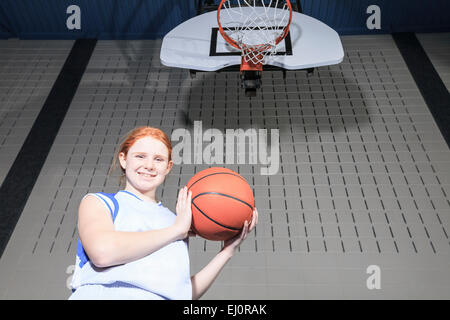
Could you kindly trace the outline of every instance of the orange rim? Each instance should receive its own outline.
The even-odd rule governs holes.
[[[217,13],[217,18],[219,29],[219,31],[223,38],[231,45],[236,48],[240,50],[242,50],[242,49],[232,38],[227,35],[222,26],[220,20],[220,13],[223,5],[226,0],[221,0]],[[289,21],[282,34],[276,39],[275,44],[276,45],[280,43],[287,35],[288,33],[292,18],[292,8],[291,4],[289,0],[285,0],[290,12],[289,17]],[[259,46],[263,46],[267,44],[259,44],[261,45],[256,45]]]

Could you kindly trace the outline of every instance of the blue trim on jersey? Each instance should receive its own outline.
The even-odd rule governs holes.
[[[125,190],[121,190],[120,192],[124,192],[131,195],[132,196],[136,198],[141,201],[144,201],[137,196],[130,192]]]
[[[79,266],[81,269],[89,260],[89,258],[86,253],[82,245],[81,240],[82,239],[78,238],[77,247],[77,255],[79,258],[80,259]]]
[[[114,223],[116,217],[119,209],[119,205],[117,201],[114,196],[116,195],[114,194],[109,194],[101,192],[97,193],[107,197],[108,198],[112,201],[114,206],[114,211],[109,205],[106,200],[101,197],[100,197],[105,203],[109,209]],[[89,260],[89,258],[85,251],[80,238],[78,239],[77,248],[77,256],[78,256],[80,260],[79,267],[82,268]]]
[[[113,223],[115,220],[118,212],[119,206],[119,205],[116,198],[115,199],[115,194],[109,194],[101,192],[98,193],[101,194],[107,197],[113,202],[114,206],[114,211],[108,206],[110,208],[111,216],[112,214]],[[104,200],[106,204],[106,202],[103,198],[102,200]]]

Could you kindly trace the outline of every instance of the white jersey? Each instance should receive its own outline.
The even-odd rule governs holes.
[[[143,289],[166,299],[192,299],[192,288],[191,283],[187,239],[175,241],[149,255],[135,261],[120,265],[106,268],[98,268],[90,262],[79,239],[78,245],[75,271],[73,276],[72,285],[74,291],[81,286],[94,284],[109,285],[115,283],[123,283]],[[145,202],[130,192],[122,190],[115,194],[95,193],[86,195],[92,195],[98,197],[106,206],[109,210],[113,219],[115,230],[133,232],[145,231],[166,228],[174,223],[176,216],[173,212],[160,204]]]

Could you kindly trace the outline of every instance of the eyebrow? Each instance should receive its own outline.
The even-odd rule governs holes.
[[[149,155],[147,154],[149,153],[144,152],[133,152],[132,155],[141,154]],[[155,156],[163,157],[167,158],[167,156],[159,154],[155,154]]]

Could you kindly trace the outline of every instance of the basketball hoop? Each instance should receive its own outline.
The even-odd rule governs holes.
[[[217,12],[217,16],[219,31],[224,39],[231,45],[241,51],[241,72],[246,71],[262,71],[263,65],[267,63],[269,57],[276,54],[276,46],[287,36],[292,18],[292,7],[289,0],[221,0]]]
[[[314,68],[342,63],[344,55],[341,40],[337,32],[319,20],[301,13],[300,5],[302,0],[195,0],[199,6],[199,15],[185,21],[165,35],[161,47],[160,59],[162,64],[169,67],[188,69],[192,78],[198,72],[240,72],[237,80],[240,87],[244,88],[247,96],[256,95],[256,89],[262,86],[262,73],[269,71],[280,72],[286,85],[287,71],[307,71],[309,75]],[[279,83],[277,78],[272,83]],[[269,87],[271,81],[267,81]]]

